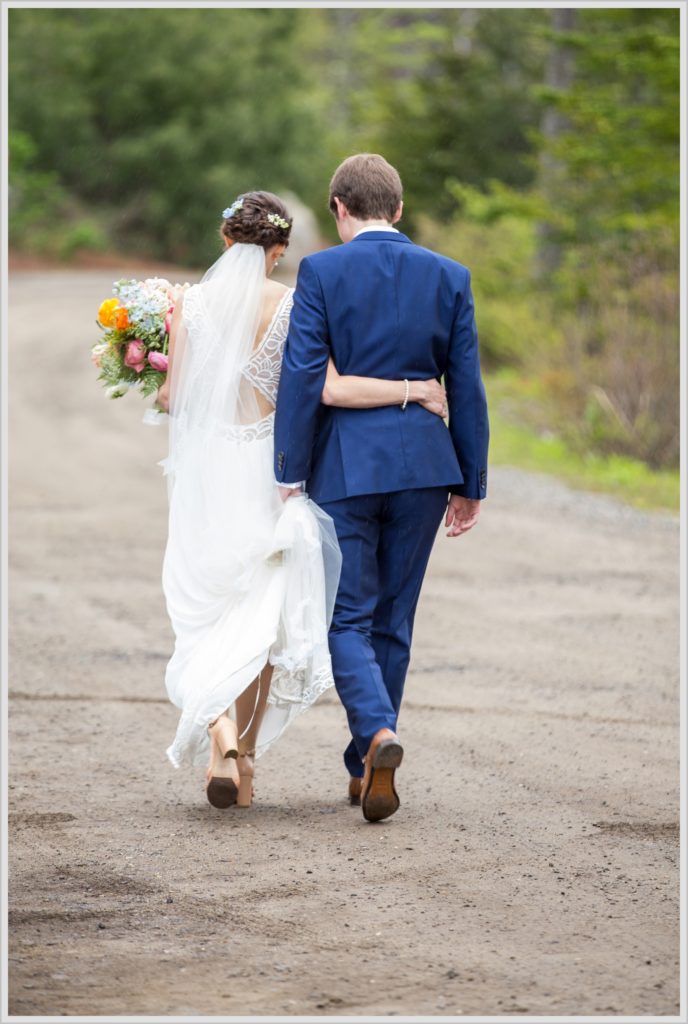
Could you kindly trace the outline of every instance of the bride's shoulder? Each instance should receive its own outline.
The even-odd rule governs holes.
[[[266,279],[264,292],[266,299],[271,300],[277,305],[288,293],[293,292],[293,289],[279,282],[273,281]]]
[[[281,321],[290,316],[294,289],[277,282],[266,281],[267,288],[264,294],[265,308],[271,310],[271,315]]]

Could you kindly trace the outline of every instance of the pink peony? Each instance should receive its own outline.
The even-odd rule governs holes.
[[[134,369],[137,373],[141,373],[145,366],[146,350],[145,344],[140,340],[136,339],[131,341],[127,344],[124,360],[124,364],[128,367]]]
[[[148,361],[151,367],[160,372],[167,372],[168,368],[168,356],[162,353],[155,351],[153,351],[148,354]]]

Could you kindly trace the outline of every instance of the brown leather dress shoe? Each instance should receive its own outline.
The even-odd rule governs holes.
[[[361,789],[361,804],[364,817],[369,821],[378,821],[393,815],[401,804],[394,784],[394,771],[401,763],[403,756],[403,749],[395,733],[387,727],[379,730],[374,736],[364,760],[365,769]]]
[[[360,805],[361,801],[362,777],[351,776],[349,781],[348,794],[349,801],[352,806],[356,806]]]

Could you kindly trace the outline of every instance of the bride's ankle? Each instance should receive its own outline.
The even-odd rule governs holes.
[[[254,765],[255,749],[241,751],[240,749],[237,759],[237,765],[240,775],[253,775],[254,771]]]

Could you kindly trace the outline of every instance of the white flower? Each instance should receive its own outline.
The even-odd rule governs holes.
[[[91,348],[91,358],[96,367],[100,368],[102,364],[102,356],[109,348],[108,343],[98,343]]]
[[[120,381],[118,384],[108,387],[105,392],[107,397],[111,399],[122,397],[129,391],[131,386],[129,382],[125,381]]]

